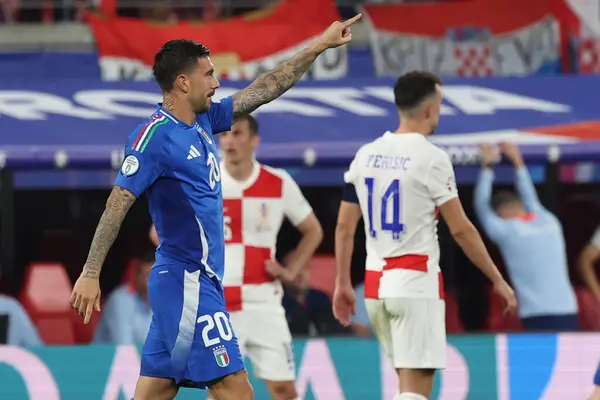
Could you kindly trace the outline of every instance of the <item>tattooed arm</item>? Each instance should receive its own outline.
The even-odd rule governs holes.
[[[252,112],[262,105],[270,102],[279,97],[293,86],[303,75],[320,54],[329,48],[334,48],[347,44],[351,39],[351,31],[350,26],[361,18],[361,13],[343,22],[334,22],[313,44],[296,55],[288,61],[281,64],[272,70],[262,74],[256,80],[243,90],[233,95],[233,120]]]
[[[253,82],[249,86],[233,95],[233,102],[234,120],[252,112],[262,105],[270,102],[279,97],[297,83],[310,66],[325,49],[317,43],[316,44],[304,50],[297,54],[290,60],[281,64],[272,70],[262,74]]]
[[[125,189],[118,186],[114,186],[106,204],[106,208],[98,224],[82,274],[83,278],[98,279],[104,262],[109,250],[116,238],[126,214],[136,199],[132,193]]]

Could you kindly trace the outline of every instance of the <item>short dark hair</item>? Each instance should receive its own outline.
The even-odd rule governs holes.
[[[442,83],[441,79],[436,75],[432,73],[424,71],[411,71],[399,77],[394,87],[395,104],[399,110],[404,110],[411,109],[417,106],[427,97],[435,93],[436,89],[436,85],[441,85]]]
[[[179,39],[166,42],[156,54],[154,58],[153,70],[153,74],[159,86],[163,92],[167,92],[173,89],[175,79],[180,74],[193,67],[197,62],[200,57],[210,56],[210,51],[207,47],[200,43],[195,41],[184,39]]]
[[[511,191],[501,191],[496,193],[492,196],[491,203],[492,208],[496,211],[503,206],[514,203],[520,203],[520,199],[517,194]]]
[[[258,122],[256,118],[250,114],[246,114],[238,118],[236,122],[242,121],[244,120],[248,122],[249,128],[252,134],[258,134],[259,130],[259,126]]]

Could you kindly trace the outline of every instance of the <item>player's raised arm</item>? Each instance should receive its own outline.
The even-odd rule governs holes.
[[[234,120],[257,109],[257,108],[278,98],[300,80],[303,75],[320,54],[326,50],[344,45],[351,41],[351,26],[361,18],[361,13],[354,17],[342,22],[337,21],[331,24],[323,34],[308,47],[289,60],[279,65],[272,70],[262,74],[253,82],[249,86],[233,95],[233,106]]]

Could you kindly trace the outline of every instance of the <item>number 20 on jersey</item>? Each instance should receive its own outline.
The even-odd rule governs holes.
[[[381,197],[379,197],[379,191],[376,192],[376,180],[372,177],[366,177],[364,181],[367,189],[367,198],[368,230],[369,234],[373,239],[377,239],[378,233],[378,227],[374,224],[379,222],[379,227],[382,232],[389,232],[394,240],[400,240],[401,233],[404,231],[404,226],[401,222],[401,208],[400,204],[401,192],[401,187],[399,179],[393,179]],[[379,205],[380,215],[374,215],[374,205]]]
[[[224,312],[218,311],[214,315],[206,314],[198,317],[197,322],[198,324],[202,324],[206,323],[202,329],[201,334],[205,347],[210,347],[218,344],[222,341],[230,341],[233,337],[233,331],[230,324],[229,319]],[[216,326],[216,336],[214,331]]]

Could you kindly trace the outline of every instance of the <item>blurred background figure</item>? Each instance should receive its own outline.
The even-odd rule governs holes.
[[[154,224],[152,224],[149,233],[149,237],[150,241],[154,247],[158,247],[159,245],[159,240],[157,232],[155,227]]]
[[[327,294],[320,290],[311,288],[310,283],[310,266],[307,265],[293,280],[283,281],[284,285],[284,291],[283,304],[290,329],[293,335],[310,336],[312,337],[317,336],[349,333],[333,316],[331,299]],[[293,257],[293,252],[290,252],[284,257],[283,266]]]
[[[597,262],[600,258],[600,227],[598,227],[592,237],[581,252],[579,256],[579,268],[584,282],[598,303],[600,304],[600,285],[595,268]]]
[[[37,329],[21,304],[16,299],[0,294],[0,344],[5,344],[19,346],[38,346],[42,344]]]
[[[561,223],[558,218],[542,206],[517,145],[503,142],[500,146],[500,152],[514,165],[517,194],[510,192],[501,192],[491,195],[494,178],[493,166],[497,163],[499,156],[492,146],[485,144],[481,146],[482,156],[482,168],[476,186],[474,196],[474,207],[480,222],[489,238],[497,245],[502,255],[519,301],[519,313],[525,329],[534,331],[543,330],[554,330],[569,331],[578,329],[578,307],[574,291],[569,278],[565,245]]]
[[[155,260],[153,252],[148,252],[137,260],[131,282],[122,285],[111,292],[102,308],[101,318],[98,324],[94,338],[94,342],[107,344],[130,345],[143,345],[152,319],[152,313],[149,305],[147,293],[148,287],[148,276]]]

